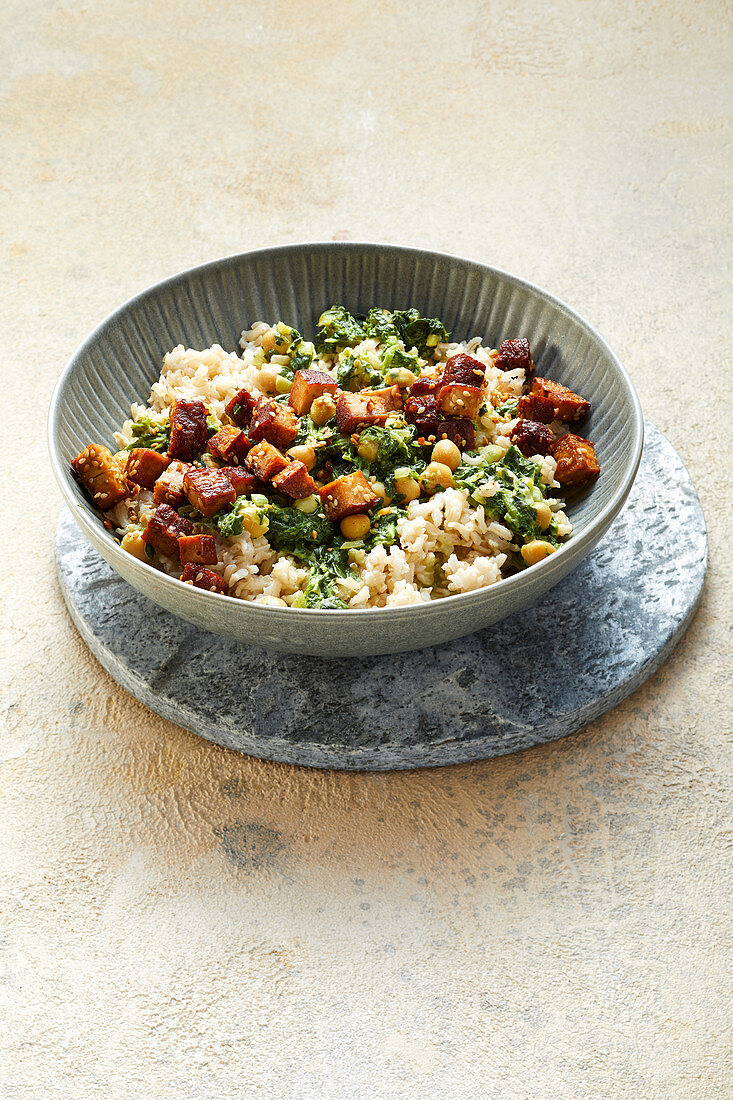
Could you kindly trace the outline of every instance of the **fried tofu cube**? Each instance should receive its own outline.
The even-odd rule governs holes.
[[[477,417],[484,391],[482,387],[469,386],[458,383],[444,383],[437,392],[436,401],[439,412],[445,415],[472,420]]]
[[[526,457],[540,454],[545,455],[549,454],[555,438],[551,430],[543,423],[526,419],[520,419],[510,433],[510,439]]]
[[[209,440],[208,447],[211,454],[228,465],[240,465],[244,460],[251,446],[250,442],[245,432],[238,428],[230,426],[225,426]]]
[[[338,522],[345,517],[354,514],[365,512],[382,500],[361,471],[355,471],[354,473],[342,476],[319,489],[320,498],[327,518],[334,522]]]
[[[128,481],[142,487],[151,489],[159,477],[169,465],[172,459],[166,454],[161,454],[149,448],[133,448],[129,453],[126,466],[126,476]]]
[[[193,524],[184,517],[180,516],[173,508],[166,504],[161,504],[150,518],[142,535],[143,540],[163,555],[174,558],[179,556],[178,539],[182,536],[188,536],[194,533]]]
[[[334,395],[337,391],[338,385],[331,375],[325,372],[316,370],[297,370],[294,376],[293,385],[287,402],[297,415],[301,416],[308,412],[314,400],[325,393]]]
[[[206,565],[215,564],[217,560],[216,544],[213,536],[196,534],[194,535],[182,536],[178,539],[178,543],[181,563],[185,565],[189,563]]]
[[[556,419],[554,401],[539,394],[527,394],[520,397],[517,404],[517,415],[522,418],[545,424],[549,423]]]
[[[189,461],[205,450],[208,435],[207,419],[208,413],[205,405],[200,401],[196,400],[179,399],[174,402],[170,415],[171,432],[168,451],[171,458]]]
[[[260,490],[263,488],[262,484],[259,479],[244,468],[240,467],[223,467],[220,472],[225,473],[234,489],[236,496],[247,495]]]
[[[90,444],[71,461],[72,470],[83,485],[91,498],[94,505],[102,510],[109,510],[127,495],[128,489],[124,465],[114,456],[110,450],[102,445]]]
[[[480,388],[484,385],[486,367],[480,361],[465,353],[458,353],[448,359],[445,365],[442,382],[446,385],[450,384],[459,385],[475,388]]]
[[[594,445],[589,441],[581,437],[569,433],[556,440],[550,448],[550,454],[555,458],[557,465],[555,476],[556,480],[562,485],[577,486],[583,485],[598,476],[600,469],[596,456]]]
[[[336,420],[339,430],[346,435],[352,434],[359,427],[374,425],[384,426],[388,417],[402,408],[402,397],[398,386],[385,389],[352,393],[342,391],[338,393],[336,403]]]
[[[437,440],[437,430],[440,417],[435,396],[429,392],[418,396],[410,396],[404,403],[404,415],[407,422],[414,425],[420,438],[431,440],[434,436]]]
[[[253,412],[257,403],[257,399],[246,389],[242,389],[231,399],[225,407],[225,411],[235,425],[241,428],[247,428],[251,421]]]
[[[529,342],[525,337],[511,340],[503,341],[498,348],[498,355],[495,361],[495,366],[503,371],[510,371],[520,368],[525,371],[525,376],[528,380],[534,368]]]
[[[444,376],[440,375],[436,377],[420,376],[409,388],[409,397],[416,397],[424,395],[434,395],[435,391],[442,385]]]
[[[282,472],[272,478],[272,486],[278,491],[296,500],[306,498],[315,492],[317,488],[316,483],[310,475],[305,465],[301,462],[296,460],[289,463]]]
[[[248,468],[255,476],[264,481],[270,480],[287,467],[288,461],[278,449],[270,443],[264,440],[252,448],[248,454],[245,463]]]
[[[180,578],[183,583],[189,584],[201,589],[216,592],[223,594],[228,594],[228,586],[225,580],[216,573],[197,564],[187,563]]]
[[[210,517],[227,505],[233,504],[236,496],[235,491],[227,474],[221,470],[208,468],[190,467],[184,476],[184,491],[189,501],[203,516]]]
[[[267,398],[259,398],[248,431],[250,439],[254,442],[266,440],[281,449],[285,449],[291,445],[299,430],[298,418],[289,406]]]
[[[548,402],[552,404],[554,414],[553,418],[568,423],[580,421],[590,410],[590,403],[566,387],[556,382],[542,378],[535,378],[528,396],[534,400],[539,399],[543,404]]]
[[[434,433],[436,442],[447,438],[462,450],[473,450],[475,445],[475,429],[471,420],[464,418],[443,418],[438,420]]]
[[[165,503],[174,507],[180,505],[185,500],[184,485],[184,476],[190,465],[174,459],[164,472],[157,478],[153,489],[155,505]]]

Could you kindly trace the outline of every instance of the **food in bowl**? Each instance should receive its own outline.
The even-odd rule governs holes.
[[[167,354],[146,406],[132,404],[132,416],[116,434],[117,452],[91,443],[72,461],[72,469],[126,551],[192,586],[260,604],[295,608],[358,609],[417,604],[482,588],[548,558],[573,533],[560,492],[589,485],[600,474],[593,444],[575,431],[591,405],[558,382],[536,376],[527,339],[508,338],[494,351],[477,338],[455,343],[440,320],[422,317],[417,310],[374,309],[361,317],[336,304],[322,314],[312,343],[284,322],[254,324],[241,335],[239,355],[215,345],[201,352],[179,346]]]

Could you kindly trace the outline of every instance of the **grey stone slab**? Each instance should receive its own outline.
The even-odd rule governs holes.
[[[659,667],[687,628],[701,595],[707,563],[707,534],[699,501],[684,464],[660,431],[647,421],[644,455],[629,501],[600,544],[568,577],[528,608],[490,628],[442,646],[388,656],[330,659],[271,653],[198,630],[139,595],[113,571],[86,540],[66,509],[61,513],[55,544],[62,592],[74,622],[95,656],[120,685],[164,718],[224,746],[268,759],[318,767],[380,769],[444,765],[505,754],[553,740],[579,729],[621,701]]]

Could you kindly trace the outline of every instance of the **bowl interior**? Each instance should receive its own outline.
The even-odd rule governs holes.
[[[378,305],[394,308],[416,307],[424,314],[441,318],[457,340],[478,336],[494,347],[502,340],[523,335],[529,339],[538,373],[558,380],[591,401],[592,412],[580,431],[595,443],[602,473],[592,490],[576,495],[568,506],[577,539],[629,485],[640,455],[642,428],[641,411],[631,383],[614,354],[592,327],[552,296],[515,277],[485,265],[442,254],[389,246],[340,243],[286,246],[234,256],[198,267],[153,286],[115,311],[85,341],[64,371],[52,403],[50,422],[51,450],[57,474],[67,489],[66,497],[86,506],[85,497],[67,469],[70,459],[91,441],[112,445],[112,434],[128,416],[132,400],[146,402],[151,383],[158,377],[164,354],[180,343],[200,350],[216,342],[233,351],[242,330],[256,320],[284,320],[312,338],[320,312],[336,301],[361,314]]]

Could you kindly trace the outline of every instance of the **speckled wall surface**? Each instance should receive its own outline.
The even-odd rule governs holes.
[[[729,233],[731,8],[724,3],[365,3],[343,4],[5,0],[0,95],[3,407],[2,736],[0,743],[0,1095],[5,1099],[260,1098],[729,1097],[730,759],[729,751],[730,429],[721,377],[729,357]],[[70,625],[54,579],[52,540],[59,500],[47,463],[42,419],[55,378],[77,343],[101,316],[148,282],[220,253],[303,238],[384,240],[450,250],[509,268],[567,299],[603,331],[632,372],[647,415],[668,435],[692,470],[710,524],[711,564],[702,608],[670,662],[621,707],[571,739],[515,757],[431,772],[365,775],[318,773],[241,758],[163,723],[117,688],[88,654]]]

